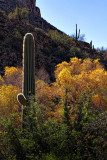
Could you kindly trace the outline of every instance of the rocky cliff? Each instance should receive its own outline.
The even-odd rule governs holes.
[[[0,74],[3,75],[5,66],[17,66],[22,67],[22,48],[23,38],[26,33],[29,32],[33,33],[33,34],[35,38],[35,44],[36,52],[35,50],[36,58],[36,64],[35,68],[36,72],[36,79],[41,79],[45,81],[45,82],[49,82],[53,79],[52,78],[51,74],[54,70],[52,66],[56,66],[54,65],[58,63],[52,64],[55,62],[51,62],[51,57],[46,55],[43,50],[47,47],[50,46],[52,50],[53,43],[54,44],[52,40],[47,33],[46,30],[50,28],[52,29],[51,25],[49,24],[44,20],[44,29],[41,29],[41,24],[39,20],[38,23],[38,27],[36,27],[38,21],[34,22],[32,17],[32,23],[34,23],[34,25],[29,22],[25,24],[25,21],[21,20],[15,19],[11,21],[5,13],[6,12],[0,11],[0,53]],[[48,66],[49,62],[51,67],[48,68]],[[60,62],[60,60],[57,61]]]
[[[0,5],[2,6],[0,6],[7,14],[12,11],[15,11],[13,10],[17,7],[16,6],[23,8],[24,7],[29,9],[30,13],[37,14],[38,10],[37,12],[36,4],[36,0],[0,0]],[[40,13],[40,10],[39,11]]]
[[[30,32],[34,34],[35,38],[37,41],[36,45],[37,51],[36,57],[38,57],[36,65],[36,69],[37,77],[48,82],[50,81],[50,76],[48,72],[46,70],[46,63],[44,63],[43,53],[41,52],[41,48],[43,48],[43,44],[47,41],[48,43],[49,36],[44,32],[48,32],[50,30],[57,30],[57,28],[56,28],[50,24],[45,20],[41,17],[39,8],[35,6],[36,1],[34,0],[0,0],[0,74],[3,75],[5,66],[22,66],[22,49],[23,35],[24,37],[25,33]],[[17,6],[18,6],[21,8],[27,8],[29,11],[29,21],[26,23],[23,18],[20,20],[16,18],[17,19],[10,20],[8,16],[9,13],[14,11],[16,7]],[[39,58],[41,57],[42,59]],[[37,74],[40,73],[42,74]]]

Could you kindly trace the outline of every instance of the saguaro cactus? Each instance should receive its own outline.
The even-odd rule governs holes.
[[[76,41],[79,39],[80,35],[80,28],[78,34],[77,32],[77,23],[76,25],[76,38],[75,36]]]
[[[33,98],[35,94],[35,62],[34,47],[34,39],[32,34],[31,33],[27,33],[24,38],[23,43],[23,78],[22,89],[23,87],[22,91],[23,93],[18,94],[17,97],[18,101],[24,106],[29,106],[30,100],[30,98]],[[24,116],[24,109],[23,111],[23,118]]]
[[[92,50],[92,39],[90,43],[90,47]]]

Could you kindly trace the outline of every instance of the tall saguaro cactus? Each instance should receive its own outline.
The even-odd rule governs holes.
[[[23,49],[23,70],[24,74],[23,79],[23,92],[26,98],[28,98],[29,95],[35,95],[35,63],[34,48],[34,39],[32,34],[28,33],[27,33],[24,38]]]
[[[24,38],[23,43],[23,80],[22,87],[23,87],[22,91],[23,93],[18,94],[17,97],[18,101],[24,106],[29,106],[30,100],[30,98],[33,98],[35,94],[35,61],[34,46],[34,38],[32,34],[31,33],[27,33]],[[23,111],[23,119],[24,117],[24,109]]]
[[[80,28],[78,34],[77,32],[77,23],[76,25],[76,39],[75,37],[76,41],[79,39],[80,35]]]
[[[92,39],[90,43],[90,47],[92,50]]]

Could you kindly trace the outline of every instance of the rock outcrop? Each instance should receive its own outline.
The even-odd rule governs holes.
[[[40,9],[36,6],[36,0],[0,0],[0,9],[4,11],[5,11],[6,15],[7,15],[11,12],[15,12],[13,11],[17,8],[15,7],[23,8],[27,8],[29,11],[29,23],[36,27],[41,28],[47,32],[47,31],[52,30],[59,30],[57,31],[62,32],[55,27],[42,18],[41,15]],[[15,19],[14,21],[16,21]]]
[[[44,46],[44,45],[48,46],[48,42],[50,41],[47,32],[50,30],[57,30],[57,28],[53,26],[41,17],[40,9],[37,7],[35,7],[36,1],[34,0],[0,0],[0,74],[3,75],[5,66],[22,66],[22,48],[23,36],[28,32],[30,32],[34,34],[36,41],[37,39],[36,48],[36,67],[35,67],[37,75],[36,74],[36,79],[41,79],[47,82],[50,82],[51,73],[48,73],[51,71],[47,71],[50,69],[47,69],[47,63],[49,63],[49,60],[47,56],[43,54],[42,48],[43,50]],[[24,19],[9,19],[8,15],[10,12],[14,12],[14,11],[16,7],[17,6],[21,8],[28,8],[29,12],[29,21],[25,26],[25,22]],[[59,32],[61,32],[60,29]]]
[[[27,8],[31,14],[33,14],[37,16],[40,16],[41,15],[40,10],[37,6],[36,8],[36,0],[0,0],[0,8],[4,10],[7,14],[10,12],[14,11],[14,10],[16,7],[17,6],[21,8],[24,7],[22,8]]]

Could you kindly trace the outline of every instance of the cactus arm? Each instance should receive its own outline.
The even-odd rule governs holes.
[[[17,99],[19,103],[20,103],[24,106],[27,106],[28,104],[28,102],[24,95],[21,93],[17,95]]]
[[[79,28],[78,38],[79,40],[80,34],[80,30]]]

